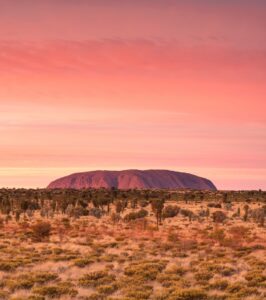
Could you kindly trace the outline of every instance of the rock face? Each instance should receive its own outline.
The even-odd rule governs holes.
[[[120,189],[172,189],[185,188],[203,190],[216,190],[216,188],[210,180],[187,173],[164,170],[147,170],[143,171],[139,170],[125,170],[123,171],[93,171],[73,174],[56,180],[49,184],[48,188],[52,189],[59,188],[72,188],[76,189],[91,188],[110,188],[114,187]]]

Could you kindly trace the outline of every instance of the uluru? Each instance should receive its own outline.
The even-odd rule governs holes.
[[[113,171],[100,170],[96,171],[85,172],[72,174],[55,180],[48,185],[48,189],[64,189],[71,188],[75,189],[98,188],[102,188],[111,189],[109,188],[128,189],[184,189],[207,190],[216,190],[215,185],[208,179],[204,178],[188,173],[165,170],[133,170]]]

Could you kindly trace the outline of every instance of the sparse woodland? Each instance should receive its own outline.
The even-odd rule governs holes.
[[[131,190],[123,191],[114,189],[84,190],[51,190],[1,189],[0,194],[0,299],[26,300],[61,299],[114,299],[132,300],[136,299],[171,300],[261,300],[266,298],[266,191],[240,191],[236,192],[176,190]]]

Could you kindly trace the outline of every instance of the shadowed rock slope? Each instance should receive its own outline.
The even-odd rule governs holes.
[[[216,188],[210,180],[187,173],[164,170],[125,170],[123,171],[95,171],[71,174],[71,175],[57,179],[49,184],[48,188],[52,189],[59,188],[72,188],[76,189],[91,188],[110,188],[114,187],[120,189],[164,189],[162,188],[172,189],[185,188],[203,190],[216,190]]]

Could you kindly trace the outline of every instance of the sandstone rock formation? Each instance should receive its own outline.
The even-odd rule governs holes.
[[[50,183],[48,187],[52,189],[57,188],[73,188],[77,189],[90,188],[110,188],[114,187],[120,189],[165,189],[174,189],[185,188],[203,190],[216,190],[215,185],[210,180],[187,173],[178,172],[166,170],[126,170],[122,171],[96,171],[77,173],[58,179]]]

